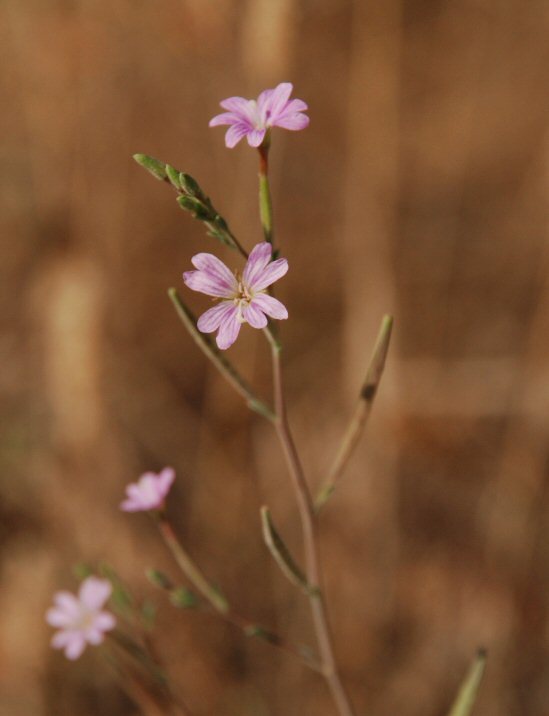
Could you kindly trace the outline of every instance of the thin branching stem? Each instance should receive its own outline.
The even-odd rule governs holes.
[[[308,583],[313,587],[309,595],[309,599],[318,646],[321,658],[322,672],[325,678],[340,716],[354,716],[354,711],[340,676],[334,654],[333,639],[326,609],[325,599],[322,590],[322,581],[317,539],[316,518],[311,495],[297,451],[288,421],[281,363],[281,346],[268,329],[264,329],[272,349],[274,399],[276,418],[274,425],[286,460],[295,494],[299,512],[303,536],[306,575]]]
[[[207,334],[201,333],[196,326],[196,320],[194,315],[182,300],[175,288],[169,288],[168,293],[179,317],[195,342],[206,356],[214,365],[233,388],[244,398],[250,409],[272,422],[274,418],[274,414],[271,408],[263,401],[256,396],[252,389],[232,364],[221,352]]]
[[[278,648],[296,658],[309,668],[318,672],[322,671],[322,667],[308,648],[292,644],[272,631],[242,616],[232,608],[228,601],[209,581],[184,548],[164,513],[158,513],[156,522],[163,540],[183,574],[211,606],[215,612],[226,621],[239,628],[247,637],[255,637]]]

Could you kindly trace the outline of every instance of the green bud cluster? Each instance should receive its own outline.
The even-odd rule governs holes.
[[[147,155],[138,153],[133,156],[134,160],[157,179],[169,183],[178,193],[177,202],[182,209],[189,212],[196,219],[203,222],[206,226],[209,235],[215,238],[222,243],[232,248],[237,248],[235,241],[224,218],[219,214],[208,197],[194,178],[189,174],[181,172],[172,166]]]

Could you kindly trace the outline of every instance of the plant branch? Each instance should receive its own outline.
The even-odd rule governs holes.
[[[256,396],[252,389],[230,362],[224,356],[207,334],[201,333],[196,326],[196,320],[193,314],[183,301],[175,288],[169,288],[168,293],[179,317],[195,342],[206,356],[235,390],[243,397],[250,409],[272,422],[275,417],[271,408]]]
[[[345,432],[339,448],[324,485],[321,489],[315,501],[315,507],[318,512],[328,500],[336,488],[336,484],[342,475],[359,442],[370,415],[381,377],[382,376],[389,347],[393,322],[392,316],[386,315],[382,320],[377,339],[355,409]]]
[[[247,260],[248,254],[230,229],[226,221],[217,211],[208,197],[194,178],[186,173],[180,172],[172,166],[157,159],[141,153],[132,155],[135,161],[157,179],[171,186],[178,194],[178,203],[181,208],[189,212],[197,219],[203,222],[207,228],[210,235],[216,238],[222,243],[236,250]]]
[[[299,659],[309,668],[320,673],[322,668],[307,647],[295,646],[270,630],[243,617],[232,608],[227,600],[207,579],[188,554],[179,540],[165,515],[162,513],[158,515],[157,525],[164,541],[182,572],[213,608],[215,612],[225,620],[242,630],[246,636],[258,638],[274,646]]]
[[[306,575],[308,584],[313,588],[308,596],[321,659],[322,671],[340,716],[354,716],[354,711],[340,676],[334,654],[333,639],[328,619],[324,596],[321,589],[321,573],[316,531],[316,519],[311,496],[288,422],[280,356],[281,350],[280,344],[266,328],[265,333],[271,345],[272,353],[274,398],[276,418],[274,425],[286,460],[295,494],[299,512],[303,536]]]
[[[164,513],[158,513],[157,525],[164,541],[182,572],[203,597],[207,600],[216,611],[222,614],[227,614],[229,611],[229,604],[223,595],[211,584],[188,554],[178,539],[171,525],[167,519]]]

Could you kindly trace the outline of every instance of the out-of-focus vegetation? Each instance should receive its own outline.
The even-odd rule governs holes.
[[[306,600],[283,580],[261,542],[259,506],[267,502],[296,555],[300,547],[294,503],[272,430],[246,408],[207,364],[180,325],[166,294],[199,249],[239,262],[179,209],[169,188],[147,176],[130,158],[137,151],[157,156],[196,176],[247,247],[260,240],[256,190],[256,154],[245,146],[226,151],[221,130],[207,129],[222,97],[255,94],[286,79],[310,105],[311,126],[303,133],[275,132],[272,159],[276,231],[292,269],[279,287],[292,317],[283,327],[292,419],[311,483],[321,483],[359,389],[382,313],[395,313],[394,342],[366,438],[322,517],[323,549],[339,657],[358,711],[376,716],[436,716],[447,711],[475,648],[488,647],[489,660],[477,710],[485,716],[541,716],[549,702],[549,540],[548,497],[549,315],[547,219],[549,82],[548,8],[545,2],[482,3],[463,0],[367,3],[360,0],[4,0],[0,5],[0,215],[2,243],[0,502],[0,714],[8,716],[124,716],[137,713],[96,649],[72,665],[50,650],[43,615],[55,588],[73,588],[72,563],[108,559],[139,598],[155,600],[159,613],[155,644],[197,715],[332,716],[332,706],[317,675],[207,615],[176,609],[144,578],[145,567],[178,575],[146,518],[118,512],[124,486],[142,471],[172,464],[179,474],[169,507],[182,538],[204,569],[246,614],[300,641],[312,640]],[[230,353],[265,396],[270,390],[268,351],[261,336],[247,329]],[[201,311],[205,300],[193,294],[188,299]]]

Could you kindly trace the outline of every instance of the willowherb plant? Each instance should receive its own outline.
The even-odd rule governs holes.
[[[181,320],[200,349],[252,409],[273,426],[283,452],[299,514],[303,544],[303,562],[290,553],[266,506],[261,508],[261,527],[265,544],[284,575],[309,601],[317,648],[296,644],[246,617],[209,580],[180,541],[167,516],[165,506],[176,472],[168,466],[157,474],[148,472],[127,487],[120,509],[126,512],[146,512],[154,519],[163,540],[188,583],[184,586],[175,586],[170,578],[157,570],[147,571],[148,581],[167,594],[174,607],[194,608],[206,605],[246,634],[263,640],[293,656],[324,679],[333,703],[333,711],[341,716],[357,716],[335,657],[326,597],[322,587],[322,575],[317,536],[319,511],[325,506],[345,470],[367,422],[383,372],[392,330],[392,317],[384,316],[356,405],[332,465],[315,496],[303,468],[288,421],[281,355],[283,344],[274,320],[288,319],[288,310],[275,296],[275,283],[289,271],[288,263],[275,245],[269,175],[269,154],[273,127],[297,131],[308,127],[307,104],[300,99],[290,99],[293,88],[290,83],[282,83],[261,93],[255,101],[233,96],[220,103],[225,112],[214,117],[209,126],[228,125],[224,143],[231,148],[244,138],[259,153],[259,207],[263,238],[248,253],[195,179],[170,165],[141,153],[133,158],[156,178],[175,188],[179,206],[204,224],[210,236],[239,253],[245,264],[242,270],[233,272],[213,253],[198,253],[190,259],[195,270],[184,272],[182,281],[189,289],[211,296],[218,302],[196,319],[174,287],[168,293]],[[70,660],[79,658],[87,645],[99,645],[108,637],[110,658],[123,684],[145,713],[158,713],[158,707],[169,714],[195,714],[169,684],[158,656],[152,651],[147,634],[154,623],[154,611],[149,603],[137,605],[113,569],[103,564],[98,578],[85,569],[78,596],[62,591],[55,594],[53,607],[45,615],[49,624],[58,629],[52,639],[52,647],[62,649]],[[272,405],[259,397],[224,353],[236,341],[244,323],[263,332],[271,348],[273,393]],[[448,716],[466,716],[471,712],[484,668],[485,654],[479,651],[462,685]],[[105,606],[109,599],[118,619]],[[207,335],[217,331],[215,342]]]

